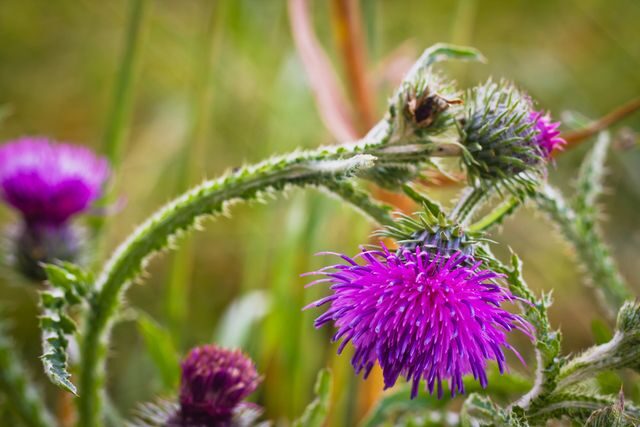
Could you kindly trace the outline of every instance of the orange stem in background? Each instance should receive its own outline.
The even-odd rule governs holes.
[[[309,11],[309,2],[305,0],[288,0],[288,11],[291,30],[295,46],[305,70],[321,118],[325,126],[338,141],[346,141],[356,139],[358,135],[354,122],[348,107],[348,103],[341,91],[339,80],[327,55],[316,37]]]
[[[334,31],[345,68],[348,86],[359,121],[358,128],[362,135],[375,124],[376,118],[374,99],[367,73],[365,37],[358,0],[332,0]]]
[[[599,119],[594,121],[584,128],[573,131],[565,132],[560,136],[568,142],[564,149],[573,148],[590,137],[605,129],[640,109],[640,98],[635,98],[607,114]],[[561,152],[555,152],[554,155],[557,155]]]

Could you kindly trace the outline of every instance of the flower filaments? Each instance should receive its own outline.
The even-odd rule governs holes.
[[[26,223],[32,224],[58,226],[67,222],[72,216],[84,211],[100,196],[103,185],[109,174],[109,167],[106,159],[98,157],[88,149],[72,145],[55,143],[43,138],[23,138],[3,145],[0,149],[0,184],[2,188],[2,196],[5,201],[20,212]]]
[[[558,135],[558,123],[551,123],[549,117],[533,110],[532,100],[527,95],[508,82],[490,82],[475,88],[466,95],[466,110],[463,117],[459,119],[459,128],[461,135],[461,142],[465,149],[463,157],[471,181],[492,182],[513,179],[523,171],[538,171],[544,168],[552,150],[562,146],[564,142]]]
[[[191,350],[182,363],[182,372],[179,402],[180,408],[171,425],[182,426],[204,426],[208,427],[229,426],[233,425],[231,421],[238,409],[245,405],[242,401],[255,390],[260,381],[253,362],[239,350],[229,350],[213,345],[205,345]]]
[[[74,260],[80,245],[78,232],[69,226],[70,218],[87,210],[102,193],[102,188],[109,175],[109,166],[106,159],[96,156],[91,150],[81,147],[53,142],[45,138],[22,138],[0,146],[0,190],[2,199],[19,212],[22,218],[22,224],[13,234],[14,249],[13,258],[17,267],[30,278],[43,279],[43,273],[38,264],[57,260]]]
[[[549,114],[544,114],[538,111],[531,111],[529,118],[535,124],[536,136],[536,142],[547,160],[549,158],[554,150],[561,150],[567,142],[559,136],[560,132],[558,129],[560,122],[552,122]]]
[[[393,386],[401,375],[412,382],[411,398],[416,397],[421,379],[425,381],[427,390],[432,393],[437,386],[438,398],[443,395],[443,381],[448,381],[451,394],[464,393],[463,377],[470,373],[484,388],[487,384],[486,368],[489,359],[496,360],[501,373],[506,369],[504,349],[510,349],[520,358],[516,350],[507,342],[506,333],[516,328],[531,337],[532,327],[524,319],[501,308],[501,304],[515,298],[496,283],[501,276],[489,270],[481,270],[481,262],[458,252],[449,257],[430,253],[418,246],[412,249],[402,248],[393,253],[383,246],[377,250],[363,250],[354,258],[361,259],[361,264],[342,254],[343,263],[324,268],[314,274],[328,276],[313,283],[329,282],[333,294],[310,304],[307,308],[329,304],[327,311],[315,320],[316,328],[332,321],[337,329],[332,341],[342,340],[337,351],[341,353],[349,342],[355,349],[352,361],[356,373],[363,372],[365,379],[377,362],[382,368],[385,388]]]

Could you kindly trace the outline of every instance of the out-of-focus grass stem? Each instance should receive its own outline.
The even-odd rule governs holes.
[[[476,17],[478,6],[478,0],[458,0],[456,9],[455,10],[451,27],[451,36],[450,41],[454,44],[472,44],[474,23]],[[460,63],[461,64],[452,64],[453,70],[457,72],[460,80],[465,80],[468,65]]]
[[[117,73],[117,77],[114,89],[112,102],[103,139],[106,154],[114,171],[120,165],[124,143],[126,139],[130,123],[133,100],[133,92],[139,66],[141,46],[144,37],[145,21],[148,14],[150,0],[131,0],[128,26],[124,48]]]
[[[130,4],[128,22],[122,55],[119,63],[109,112],[102,141],[105,153],[110,163],[113,182],[121,162],[122,153],[129,130],[131,119],[135,85],[141,59],[142,46],[146,29],[150,6],[150,0],[131,0]],[[96,241],[95,248],[95,259],[99,258],[101,248],[100,235],[104,234],[105,222],[104,217],[98,217],[91,224]],[[110,196],[107,192],[106,201],[110,202]]]
[[[211,105],[211,85],[212,65],[216,44],[219,39],[221,25],[217,18],[220,14],[220,5],[216,2],[209,5],[209,10],[207,14],[203,33],[194,50],[194,75],[189,110],[189,125],[181,157],[179,159],[176,186],[176,192],[183,192],[202,177],[204,165],[203,161],[206,149],[207,125],[207,118]],[[193,268],[193,243],[187,240],[173,256],[171,260],[169,278],[165,293],[164,305],[172,334],[175,342],[179,345],[187,309],[187,296]]]

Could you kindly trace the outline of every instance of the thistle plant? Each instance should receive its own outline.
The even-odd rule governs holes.
[[[47,287],[41,292],[42,362],[48,378],[66,392],[75,394],[79,426],[92,427],[106,424],[106,364],[112,328],[125,311],[124,298],[130,286],[141,279],[146,263],[204,219],[228,213],[234,204],[262,200],[294,187],[318,189],[355,208],[380,228],[375,235],[383,241],[373,246],[363,246],[354,257],[338,254],[340,262],[307,274],[321,276],[311,284],[327,283],[330,292],[306,308],[326,307],[314,326],[333,325],[339,353],[352,346],[351,362],[356,373],[366,378],[377,364],[382,370],[385,388],[397,389],[381,399],[375,418],[386,425],[425,425],[434,420],[459,425],[545,425],[549,420],[565,418],[592,425],[631,423],[640,417],[640,408],[628,399],[600,392],[596,379],[600,373],[625,369],[637,370],[640,351],[640,310],[598,231],[595,208],[607,145],[600,141],[585,161],[574,201],[568,202],[546,182],[551,155],[566,144],[550,116],[534,108],[534,101],[521,89],[510,83],[490,81],[463,92],[437,68],[445,60],[483,60],[482,54],[471,48],[440,44],[426,49],[390,98],[386,115],[361,139],[273,157],[256,164],[243,166],[192,188],[156,211],[122,242],[100,269],[94,272],[72,263],[75,257],[55,251],[38,258],[29,250],[31,264],[47,274]],[[606,313],[617,313],[616,331],[610,342],[592,348],[577,356],[562,354],[560,333],[549,321],[550,294],[537,295],[525,284],[522,261],[514,254],[508,264],[494,255],[486,233],[527,202],[546,212],[581,259]],[[24,230],[67,229],[71,217],[86,210],[100,194],[109,171],[105,161],[89,152],[44,141],[18,141],[0,147],[0,177],[5,201],[20,211]],[[192,349],[182,363],[180,385],[174,384],[170,396],[142,406],[128,423],[135,426],[246,426],[264,423],[259,405],[246,401],[269,371],[238,350],[225,349],[213,343]],[[0,339],[0,387],[26,426],[56,425],[16,360],[5,351],[7,341]],[[469,179],[452,210],[441,207],[421,185],[427,171],[441,168],[439,158],[455,159]],[[293,425],[318,426],[324,424],[330,405],[331,377],[325,370],[318,376],[317,397]],[[411,198],[417,206],[415,214],[398,213],[374,197],[371,183]],[[536,371],[534,379],[523,379],[508,370],[509,353]],[[446,404],[458,394],[465,400],[459,413],[451,414]],[[399,416],[391,411],[387,399],[406,402]],[[53,249],[68,249],[66,235],[59,233]],[[69,357],[72,340],[78,341],[78,360]],[[512,337],[518,333],[527,337],[517,349]],[[524,362],[532,347],[536,359]],[[419,398],[429,395],[429,405]]]
[[[100,196],[105,182],[109,175],[109,166],[106,160],[95,155],[86,148],[53,142],[45,138],[25,138],[5,143],[0,149],[0,185],[3,200],[20,213],[20,223],[9,231],[11,244],[9,257],[18,269],[29,278],[41,280],[45,278],[39,263],[57,261],[76,261],[82,250],[82,232],[71,224],[72,217],[87,211]]]

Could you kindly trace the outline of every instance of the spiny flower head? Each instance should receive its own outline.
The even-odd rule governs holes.
[[[242,405],[242,401],[255,390],[260,381],[253,362],[239,350],[229,350],[213,345],[204,345],[191,350],[182,363],[182,374],[179,401],[180,409],[174,425],[187,426],[225,426],[230,425],[235,411]]]
[[[552,150],[561,146],[564,142],[558,135],[558,123],[552,123],[549,117],[533,110],[533,104],[529,96],[510,83],[503,81],[499,83],[490,81],[485,84],[475,88],[468,93],[465,100],[466,110],[463,117],[459,119],[461,142],[465,149],[463,157],[471,181],[490,182],[512,180],[523,171],[539,171],[544,168]]]
[[[21,213],[26,223],[45,226],[59,226],[67,222],[70,217],[85,210],[100,196],[103,185],[109,174],[109,166],[107,160],[97,156],[87,148],[54,142],[46,138],[34,137],[26,137],[5,144],[0,147],[0,185],[3,199]]]
[[[401,375],[412,382],[411,398],[416,397],[420,381],[424,380],[430,394],[437,387],[438,398],[443,394],[443,381],[448,381],[451,394],[464,393],[463,375],[471,374],[484,388],[487,384],[486,366],[489,360],[496,360],[501,373],[506,369],[504,349],[512,350],[520,359],[519,353],[507,342],[507,332],[517,329],[531,337],[532,327],[524,319],[501,308],[501,304],[516,299],[496,282],[502,277],[491,270],[483,270],[480,262],[459,252],[449,256],[433,254],[419,246],[412,249],[403,248],[391,253],[384,245],[375,250],[362,250],[355,258],[361,262],[342,254],[343,263],[327,267],[313,273],[327,276],[312,283],[329,282],[333,294],[310,304],[307,308],[329,305],[327,311],[315,320],[316,328],[332,321],[337,329],[332,341],[342,340],[338,350],[340,354],[349,342],[355,351],[352,361],[356,373],[364,372],[365,379],[377,362],[382,367],[385,388],[393,386]]]
[[[536,141],[538,145],[543,152],[544,156],[548,159],[554,150],[561,150],[567,142],[559,136],[560,132],[558,129],[560,122],[552,122],[549,114],[544,114],[538,111],[531,111],[529,118],[535,124],[536,136]]]
[[[405,126],[413,131],[416,137],[423,137],[444,132],[453,126],[456,107],[463,103],[452,82],[448,81],[435,71],[431,70],[413,85],[406,86],[402,99],[401,97],[403,117],[407,122]]]
[[[426,202],[422,199],[423,209],[411,215],[397,213],[393,224],[374,232],[374,236],[392,239],[401,245],[402,249],[408,249],[412,250],[419,246],[426,252],[433,254],[439,254],[447,257],[459,252],[471,259],[475,252],[475,247],[482,239],[481,235],[467,233],[461,226],[446,215],[439,206],[430,201]],[[420,198],[424,196],[414,192],[414,195]]]

